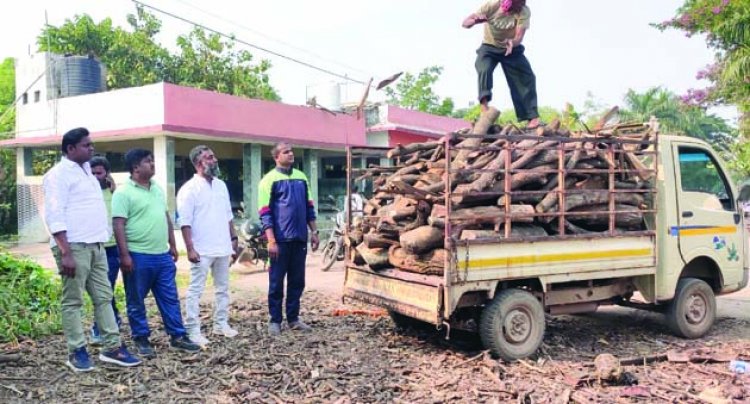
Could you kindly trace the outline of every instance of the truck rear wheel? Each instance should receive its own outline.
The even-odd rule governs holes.
[[[519,289],[507,289],[498,293],[492,301],[482,311],[479,330],[483,345],[495,355],[507,361],[511,361],[527,357],[535,352],[541,344],[544,336],[545,324],[544,308],[537,298],[527,291]]]
[[[716,303],[713,290],[705,281],[695,278],[684,278],[678,282],[674,299],[670,304],[666,314],[668,324],[673,333],[678,336],[690,339],[698,338],[706,334],[712,326],[716,317]]]

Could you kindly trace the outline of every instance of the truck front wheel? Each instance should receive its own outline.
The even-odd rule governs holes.
[[[543,306],[537,298],[527,291],[519,289],[507,289],[498,293],[492,301],[482,311],[479,330],[483,345],[495,355],[507,361],[511,361],[527,357],[535,352],[543,341],[545,326],[545,319]]]
[[[684,278],[678,282],[674,299],[670,304],[666,314],[669,327],[677,336],[692,339],[698,338],[706,334],[712,326],[716,317],[716,300],[712,289],[705,281],[695,278]]]

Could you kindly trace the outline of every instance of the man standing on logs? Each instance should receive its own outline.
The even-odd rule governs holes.
[[[536,79],[528,60],[524,55],[525,48],[521,43],[530,24],[530,12],[525,0],[490,0],[465,19],[462,25],[468,29],[479,23],[485,23],[483,44],[478,48],[475,65],[478,75],[479,100],[483,111],[487,110],[492,97],[493,73],[498,63],[502,66],[510,91],[517,119],[521,121],[529,121],[527,128],[532,129],[539,126],[539,116],[537,106]]]
[[[286,317],[290,329],[307,332],[311,332],[311,327],[299,320],[300,300],[305,284],[305,263],[307,251],[308,227],[311,233],[311,247],[314,252],[318,249],[319,241],[314,204],[305,174],[293,168],[294,154],[290,145],[286,143],[277,143],[271,151],[276,164],[275,168],[264,176],[259,185],[259,213],[262,226],[268,241],[268,249],[270,258],[269,275],[269,290],[268,297],[270,317],[268,332],[270,336],[275,337],[281,333],[282,314],[282,301],[284,297],[284,278],[287,280]]]
[[[107,211],[99,183],[92,173],[89,162],[94,150],[87,128],[77,128],[66,132],[62,139],[62,160],[46,173],[43,179],[45,214],[45,222],[52,237],[52,249],[62,280],[62,325],[67,342],[68,358],[66,365],[76,372],[86,372],[94,369],[87,351],[81,316],[84,301],[83,292],[87,291],[94,305],[95,318],[102,336],[104,349],[99,356],[99,360],[127,367],[139,365],[141,361],[130,354],[121,342],[120,334],[111,303],[113,294],[108,277],[108,265],[104,245],[110,237],[110,230],[107,221]]]

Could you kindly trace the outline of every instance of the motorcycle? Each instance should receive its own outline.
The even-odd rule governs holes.
[[[236,261],[243,263],[249,263],[256,266],[261,260],[265,271],[269,256],[267,244],[267,239],[259,223],[252,220],[244,215],[244,205],[241,209],[239,211],[239,221],[240,248],[240,252],[237,256]]]
[[[344,213],[336,209],[337,213],[335,219],[335,225],[330,234],[322,250],[322,271],[328,271],[336,261],[343,261],[345,252],[344,243],[344,226],[346,225],[345,220]]]

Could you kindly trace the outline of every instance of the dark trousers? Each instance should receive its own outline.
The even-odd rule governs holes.
[[[115,286],[120,268],[120,264],[118,246],[113,246],[105,247],[106,254],[108,265],[108,278],[113,291],[114,291]],[[113,292],[112,307],[118,327],[120,327],[122,323],[115,301],[114,293]],[[92,334],[98,336],[99,334],[98,325],[94,322],[92,329]]]
[[[178,337],[186,335],[181,315],[180,304],[175,281],[176,267],[169,253],[159,254],[146,254],[130,252],[133,262],[133,269],[131,273],[123,275],[126,295],[127,313],[133,337],[148,337],[150,333],[144,300],[150,291],[152,292],[163,321],[166,333],[171,336]]]
[[[538,117],[536,82],[536,78],[528,61],[524,54],[525,49],[523,45],[516,46],[510,56],[505,56],[505,50],[483,43],[477,50],[475,65],[478,75],[479,102],[485,97],[489,102],[492,98],[493,73],[498,63],[501,64],[509,88],[517,119],[521,121],[530,120]]]
[[[286,314],[287,322],[291,323],[299,320],[300,301],[305,285],[305,265],[307,250],[307,243],[299,241],[278,242],[279,254],[277,260],[271,260],[269,275],[269,288],[268,299],[271,322],[276,323],[282,323],[282,302],[284,298],[284,278],[286,277],[287,286],[286,291]]]

